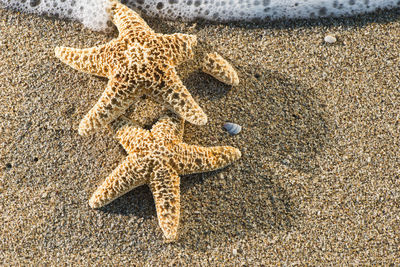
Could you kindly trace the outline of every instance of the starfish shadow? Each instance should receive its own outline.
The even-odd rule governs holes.
[[[198,99],[205,99],[213,101],[217,101],[224,97],[232,88],[232,86],[223,83],[219,81],[207,74],[199,70],[197,70],[192,72],[186,77],[183,80],[184,83],[194,96]]]
[[[228,244],[235,240],[244,238],[255,233],[271,233],[282,231],[289,231],[294,228],[298,219],[301,215],[297,210],[289,195],[279,184],[274,182],[269,176],[264,175],[252,176],[252,181],[257,180],[258,186],[256,192],[253,187],[246,193],[235,193],[234,190],[230,190],[219,185],[219,182],[211,182],[213,189],[209,189],[210,185],[210,181],[219,179],[218,173],[206,173],[192,176],[182,180],[181,184],[184,198],[185,196],[184,192],[194,187],[199,188],[195,195],[190,196],[190,200],[196,199],[199,200],[191,203],[186,202],[182,209],[190,209],[191,213],[182,213],[181,223],[182,225],[180,238],[175,246],[195,251],[203,250],[206,251],[210,247],[219,247],[224,244]],[[244,190],[247,186],[244,180],[237,181],[234,176],[234,180],[226,179],[227,186],[235,188],[239,184]],[[233,167],[227,167],[229,172],[233,171],[237,173],[237,168]],[[204,186],[202,184],[208,184],[208,189]],[[218,172],[224,173],[224,170]],[[210,208],[206,207],[210,204]]]
[[[181,181],[183,192],[194,187],[198,188],[187,196],[183,193],[183,198],[188,197],[191,201],[185,201],[183,209],[191,210],[190,214],[182,216],[182,233],[179,246],[195,250],[199,248],[205,249],[209,246],[221,245],[256,234],[265,234],[290,231],[297,227],[302,216],[297,199],[292,199],[292,192],[286,191],[293,187],[270,167],[266,162],[275,162],[270,166],[279,166],[312,176],[319,175],[320,171],[316,157],[330,146],[330,131],[332,127],[326,119],[329,115],[325,109],[325,104],[320,101],[315,90],[278,73],[268,71],[260,66],[247,66],[241,70],[245,75],[243,82],[247,88],[229,96],[227,103],[231,108],[231,116],[243,122],[244,129],[239,135],[228,139],[231,145],[238,147],[244,152],[240,161],[220,171],[224,178],[219,177],[217,173],[207,173],[195,175]],[[242,106],[236,109],[233,104],[242,101],[252,101],[251,110],[243,111]],[[245,97],[250,93],[253,97],[249,100]],[[217,110],[215,116],[224,116]],[[197,186],[197,183],[205,183],[205,186]]]
[[[260,151],[253,151],[261,157],[270,159],[302,172],[319,172],[319,167],[315,160],[316,156],[324,150],[329,144],[329,135],[331,126],[327,120],[330,116],[325,110],[326,104],[319,100],[315,89],[303,85],[297,82],[289,79],[278,73],[265,70],[259,67],[254,67],[253,70],[247,71],[247,83],[249,87],[254,87],[257,98],[252,100],[252,106],[257,107],[250,112],[246,113],[247,129],[253,133],[247,139],[254,139],[249,149],[256,148],[261,146],[265,148]]]
[[[245,77],[243,82],[248,86],[246,90],[239,90],[234,94],[227,95],[219,109],[215,110],[214,116],[223,117],[224,105],[232,107],[231,116],[239,118],[245,123],[243,131],[237,136],[221,141],[240,148],[244,154],[238,162],[221,170],[181,177],[181,217],[180,240],[174,245],[197,251],[199,247],[206,249],[208,245],[219,243],[221,245],[231,240],[244,238],[248,235],[289,231],[296,227],[302,215],[298,209],[296,200],[291,199],[284,180],[264,163],[272,161],[281,166],[312,175],[318,175],[320,170],[315,158],[330,145],[329,132],[330,126],[326,119],[325,105],[319,101],[315,90],[283,76],[278,73],[268,71],[259,66],[247,66],[241,70]],[[156,214],[153,198],[149,189],[143,185],[114,201],[101,210],[107,213],[128,214],[156,220]],[[234,104],[238,101],[251,101],[245,97],[251,92],[252,110],[236,109]],[[197,129],[188,128],[185,134],[189,135]],[[204,132],[207,138],[217,133]]]
[[[148,187],[144,185],[136,188],[131,191],[123,196],[118,198],[107,205],[98,209],[100,211],[111,214],[128,215],[134,215],[134,216],[146,219],[154,217],[155,219],[157,216],[154,203],[151,191]]]

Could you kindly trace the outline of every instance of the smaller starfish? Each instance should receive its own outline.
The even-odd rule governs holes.
[[[171,117],[166,116],[160,119],[149,131],[125,122],[120,119],[114,122],[111,127],[117,129],[115,137],[122,145],[128,153],[127,158],[111,173],[94,193],[88,203],[93,208],[98,208],[105,205],[140,185],[149,184],[154,198],[159,224],[167,240],[172,240],[176,239],[179,224],[180,210],[180,175],[211,171],[225,167],[242,156],[240,151],[233,147],[227,146],[205,147],[194,145],[189,145],[182,142],[184,121],[175,116]]]
[[[235,86],[239,84],[239,79],[237,73],[230,63],[228,62],[221,56],[217,53],[208,53],[204,58],[202,64],[202,71],[212,76],[220,81],[229,85],[233,85]]]
[[[165,105],[186,120],[197,125],[204,125],[207,121],[207,116],[193,98],[181,81],[175,69],[181,63],[193,57],[192,47],[198,43],[196,35],[178,34],[167,35],[155,33],[137,13],[116,1],[111,1],[110,13],[112,19],[119,31],[119,37],[106,44],[92,48],[82,49],[59,47],[55,48],[55,55],[65,63],[76,69],[87,73],[109,78],[108,86],[96,104],[83,119],[79,126],[79,134],[84,135],[92,133],[99,128],[108,124],[124,113],[127,108],[131,105],[135,98],[145,94]]]

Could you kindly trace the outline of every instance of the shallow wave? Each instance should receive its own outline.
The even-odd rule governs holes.
[[[400,6],[400,0],[129,0],[121,2],[132,8],[136,8],[147,15],[160,17],[168,19],[173,19],[194,20],[199,18],[216,21],[223,21],[246,20],[270,18],[270,19],[291,18],[306,18],[336,16],[346,16],[369,12],[382,8],[391,8]],[[6,7],[25,12],[34,13],[42,15],[53,15],[62,18],[67,18],[80,21],[87,27],[96,30],[104,30],[109,27],[107,23],[109,19],[106,11],[109,1],[107,0],[7,0],[0,0]]]

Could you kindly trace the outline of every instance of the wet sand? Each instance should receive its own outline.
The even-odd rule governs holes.
[[[188,143],[207,145],[231,145],[239,148],[243,155],[239,161],[220,171],[182,177],[180,237],[176,243],[164,243],[150,190],[145,186],[137,188],[100,210],[89,209],[88,199],[100,183],[125,157],[126,153],[106,130],[89,137],[79,137],[77,130],[80,120],[97,100],[108,80],[76,71],[54,58],[54,46],[90,47],[106,42],[117,35],[90,31],[78,23],[39,17],[0,9],[0,211],[2,226],[0,232],[0,261],[2,265],[33,264],[85,264],[190,265],[299,265],[400,264],[400,103],[400,11],[396,10],[343,19],[328,19],[309,21],[215,24],[205,22],[189,23],[147,20],[156,31],[166,33],[180,32],[197,34],[201,42],[197,53],[214,49],[229,60],[239,73],[240,86],[228,87],[198,70],[199,56],[179,68],[181,76],[192,94],[209,116],[209,124],[199,127],[187,123],[184,140]],[[242,133],[231,137],[221,126],[228,121],[243,125]],[[333,44],[324,43],[324,36],[334,34],[339,40]],[[153,112],[145,115],[151,122]]]

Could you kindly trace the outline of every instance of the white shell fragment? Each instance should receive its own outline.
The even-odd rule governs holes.
[[[228,123],[225,123],[223,127],[227,130],[227,132],[231,134],[231,135],[235,135],[239,133],[241,131],[242,127],[242,126],[239,125],[234,123],[226,122]]]
[[[326,37],[325,35],[324,41],[331,44],[336,42],[337,40],[335,36],[331,35],[327,35]]]

